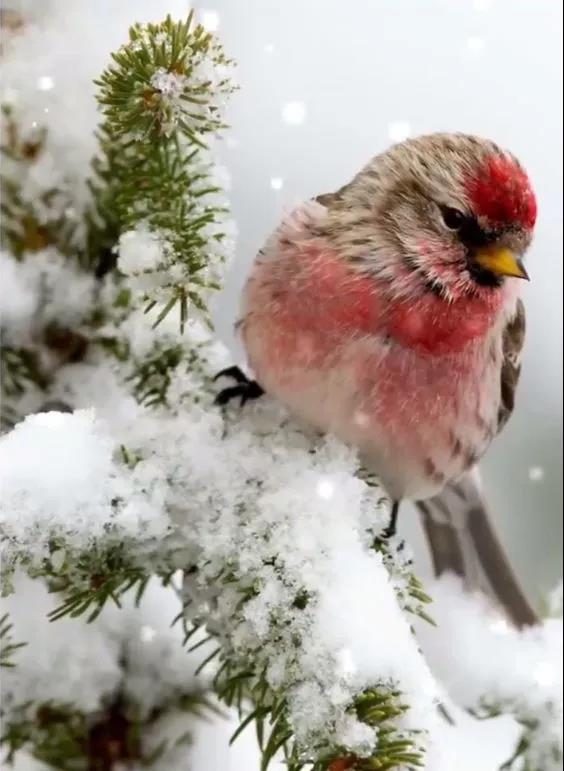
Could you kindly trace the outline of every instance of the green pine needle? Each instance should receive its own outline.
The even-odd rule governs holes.
[[[12,642],[12,636],[11,634],[13,626],[9,620],[9,616],[6,612],[0,619],[0,667],[14,668],[15,663],[11,658],[17,650],[28,644],[24,642],[16,643]]]
[[[190,312],[197,311],[208,319],[207,293],[218,288],[217,270],[224,256],[218,249],[225,237],[220,224],[226,214],[226,207],[217,201],[218,187],[212,181],[212,168],[204,137],[217,134],[225,127],[221,119],[221,102],[235,89],[226,74],[233,64],[225,55],[219,42],[200,25],[195,25],[192,12],[185,22],[173,22],[169,16],[160,24],[136,25],[130,30],[128,43],[113,55],[111,64],[97,81],[99,101],[104,117],[99,133],[100,151],[93,164],[94,177],[91,183],[94,205],[89,217],[89,252],[94,263],[98,255],[114,248],[121,234],[141,226],[157,236],[162,248],[161,262],[153,268],[140,271],[144,275],[156,274],[155,290],[144,289],[142,299],[150,307],[161,306],[155,321],[155,327],[178,305],[181,329]]]

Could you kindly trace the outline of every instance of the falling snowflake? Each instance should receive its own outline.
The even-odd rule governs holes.
[[[304,122],[306,114],[306,108],[304,103],[300,101],[291,101],[284,104],[282,108],[282,117],[285,122],[291,125],[299,125]]]
[[[389,139],[395,142],[399,142],[403,141],[409,137],[411,133],[411,127],[409,122],[405,121],[394,121],[389,123],[387,131]]]

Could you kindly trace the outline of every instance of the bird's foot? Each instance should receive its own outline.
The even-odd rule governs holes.
[[[397,533],[397,527],[399,511],[399,501],[394,501],[392,505],[390,520],[386,528],[382,531],[381,538],[387,541],[394,537]]]
[[[222,406],[227,404],[234,398],[240,397],[240,406],[242,407],[247,401],[257,399],[264,394],[264,391],[258,383],[249,379],[238,366],[231,366],[217,373],[213,379],[215,381],[221,377],[232,378],[237,384],[224,389],[218,393],[214,401],[217,404]]]
[[[387,541],[391,539],[396,536],[397,532],[397,528],[389,524],[382,532],[380,536],[381,539]]]

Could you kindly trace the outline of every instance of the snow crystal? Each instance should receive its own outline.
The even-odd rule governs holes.
[[[174,99],[179,97],[183,92],[187,83],[187,78],[185,75],[169,72],[162,68],[153,74],[150,82],[152,87],[160,92],[165,96]]]
[[[93,411],[84,411],[73,414],[50,412],[29,416],[9,433],[0,439],[0,481],[2,489],[2,525],[6,534],[24,548],[29,545],[30,531],[39,523],[47,534],[51,525],[66,522],[72,527],[83,528],[92,514],[98,510],[98,518],[107,516],[110,497],[107,483],[111,470],[113,445],[96,419]]]
[[[304,122],[306,115],[306,107],[304,103],[300,101],[293,101],[287,102],[282,106],[282,117],[284,121],[290,125],[299,125]]]
[[[55,85],[53,77],[48,76],[40,76],[37,81],[37,88],[42,91],[48,91],[52,89]]]
[[[135,276],[147,271],[154,271],[161,268],[166,256],[166,242],[160,234],[152,231],[145,225],[139,224],[136,228],[125,232],[120,236],[117,249],[118,253],[118,269],[127,276]]]
[[[86,548],[91,537],[102,535],[111,521],[125,534],[139,535],[144,530],[148,537],[167,529],[167,521],[160,523],[149,503],[152,494],[158,497],[158,482],[138,501],[128,478],[129,471],[125,465],[114,460],[119,445],[110,436],[106,427],[95,415],[94,410],[81,410],[72,414],[56,412],[42,413],[28,416],[11,431],[0,438],[0,486],[2,490],[0,521],[5,539],[4,550],[7,555],[22,552],[35,555],[36,561],[47,555],[50,533],[59,535],[78,548]],[[125,501],[119,510],[120,516],[116,516],[116,508],[119,501]]]
[[[336,734],[339,738],[339,742],[344,746],[353,749],[359,757],[369,756],[377,740],[377,736],[374,728],[361,723],[348,713],[338,719],[336,727]]]
[[[545,476],[545,470],[540,466],[531,466],[528,471],[529,479],[533,482],[542,482]]]
[[[140,638],[143,643],[150,643],[154,638],[156,631],[151,627],[146,625],[141,627],[140,634]]]
[[[200,13],[200,22],[205,29],[209,32],[214,32],[218,29],[220,21],[220,17],[217,11],[211,10],[202,10]]]
[[[389,139],[395,142],[401,142],[408,138],[411,134],[411,126],[409,122],[399,120],[388,123],[388,135]]]
[[[334,484],[330,480],[326,479],[322,479],[317,483],[316,488],[317,494],[322,498],[327,500],[331,498],[334,492]]]

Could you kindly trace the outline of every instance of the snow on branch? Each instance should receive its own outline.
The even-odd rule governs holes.
[[[83,619],[64,619],[52,624],[46,618],[58,601],[41,580],[32,580],[18,572],[14,595],[0,599],[0,613],[7,610],[17,632],[30,641],[25,647],[12,645],[11,668],[2,676],[2,757],[9,765],[22,745],[52,768],[106,768],[116,763],[139,768],[149,765],[157,771],[186,768],[188,750],[186,743],[198,715],[208,716],[217,710],[206,695],[209,685],[208,678],[194,674],[205,653],[188,656],[182,646],[181,624],[171,625],[171,620],[182,608],[175,589],[161,586],[156,578],[150,581],[139,604],[132,592],[125,596],[122,609],[109,607],[100,618],[89,624]]]
[[[457,703],[481,717],[488,717],[510,713],[523,728],[513,758],[503,767],[536,771],[561,771],[563,759],[563,632],[562,617],[547,618],[541,625],[518,630],[510,626],[504,618],[493,613],[481,597],[466,594],[457,578],[446,576],[430,588],[434,599],[433,613],[441,631],[440,635],[432,634],[422,625],[418,632],[426,657],[436,674]]]
[[[225,416],[210,404],[209,377],[220,363],[212,348],[207,372],[191,372],[187,395],[176,414],[137,407],[125,420],[108,425],[91,410],[29,416],[1,441],[3,563],[47,576],[54,586],[72,588],[67,609],[77,614],[99,600],[119,600],[120,593],[153,570],[168,575],[179,568],[185,569],[186,633],[202,626],[217,641],[216,688],[228,703],[243,707],[247,699],[256,704],[255,720],[264,728],[265,758],[284,745],[294,770],[307,761],[329,764],[332,757],[378,758],[409,766],[419,763],[435,713],[435,687],[403,609],[408,604],[416,611],[424,598],[400,555],[384,557],[377,537],[387,521],[389,504],[378,486],[361,478],[355,453],[335,441],[308,434],[271,402]],[[98,599],[87,596],[94,579]],[[103,592],[106,577],[112,590]],[[201,352],[201,331],[195,336]]]

